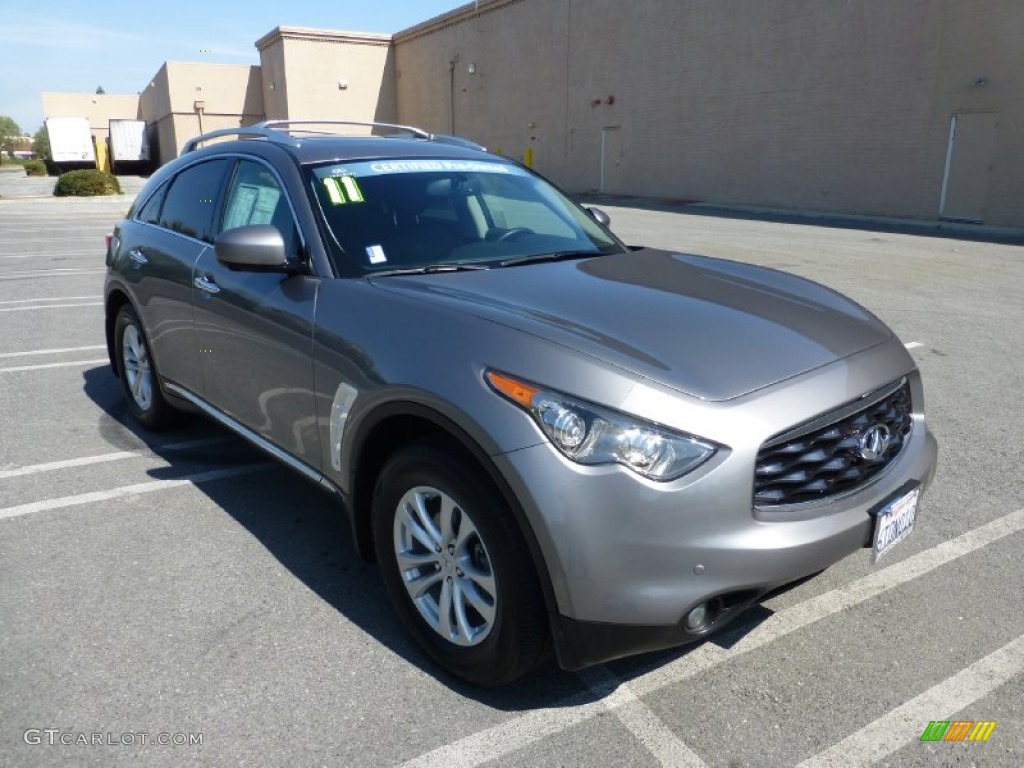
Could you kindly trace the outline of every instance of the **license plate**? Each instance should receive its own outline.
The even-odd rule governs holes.
[[[915,526],[919,497],[922,490],[918,487],[885,504],[877,511],[874,537],[873,562],[876,562],[900,542],[911,534]]]

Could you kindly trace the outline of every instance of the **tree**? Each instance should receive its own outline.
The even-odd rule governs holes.
[[[51,152],[48,134],[44,123],[34,135],[34,139],[33,150],[37,157],[44,160],[51,159]]]
[[[100,86],[102,85],[98,86],[95,92],[97,94],[104,94],[106,93],[102,86]]]
[[[2,162],[3,153],[11,152],[15,147],[22,135],[21,127],[10,117],[0,115],[0,162]]]

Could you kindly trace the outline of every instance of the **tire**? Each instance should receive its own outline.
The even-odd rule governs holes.
[[[142,325],[134,308],[126,304],[119,311],[115,320],[114,337],[115,360],[125,399],[129,410],[136,421],[147,429],[157,431],[165,429],[173,424],[177,412],[167,403],[160,388],[158,375]]]
[[[374,492],[372,514],[375,550],[385,585],[400,618],[426,653],[450,674],[474,684],[492,686],[507,683],[527,673],[544,658],[548,634],[547,617],[540,584],[527,545],[505,501],[474,463],[449,442],[432,440],[412,444],[393,455],[383,466]]]

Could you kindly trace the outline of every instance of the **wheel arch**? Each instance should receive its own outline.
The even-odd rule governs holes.
[[[114,333],[118,313],[124,305],[131,304],[131,300],[127,293],[120,287],[113,287],[107,294],[105,301],[105,316],[104,327],[108,358],[115,377],[120,377],[114,349]]]
[[[557,615],[557,604],[544,555],[526,515],[510,485],[486,452],[468,432],[448,417],[427,406],[410,402],[393,402],[381,406],[362,420],[351,444],[352,461],[349,482],[349,505],[353,540],[360,555],[369,562],[374,560],[371,515],[373,493],[377,478],[389,456],[404,445],[431,437],[446,440],[467,459],[484,471],[488,480],[501,496],[512,513],[515,522],[527,545],[535,572],[541,585],[548,616]]]

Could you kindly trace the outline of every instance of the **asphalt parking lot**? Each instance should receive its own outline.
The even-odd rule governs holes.
[[[1024,397],[1024,247],[612,206],[613,228],[628,241],[764,264],[822,281],[862,302],[896,330],[923,369],[929,419],[941,445],[940,465],[912,536],[877,566],[865,550],[765,603],[711,643],[618,662],[571,675],[550,664],[509,689],[480,691],[447,679],[420,654],[393,615],[375,569],[358,561],[331,499],[219,428],[196,418],[170,434],[146,435],[129,422],[106,358],[102,328],[103,236],[130,204],[128,197],[105,200],[0,200],[0,765],[439,766],[1019,766],[1024,764]],[[996,721],[988,742],[920,742],[929,721]]]

